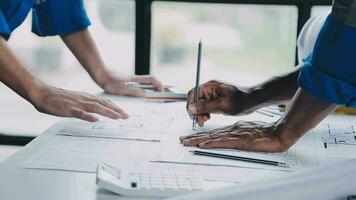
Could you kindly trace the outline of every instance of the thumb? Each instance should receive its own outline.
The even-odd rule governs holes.
[[[189,114],[194,115],[198,114],[215,113],[219,111],[219,106],[220,102],[219,100],[215,100],[207,101],[202,100],[197,103],[190,104],[188,107],[188,110]]]

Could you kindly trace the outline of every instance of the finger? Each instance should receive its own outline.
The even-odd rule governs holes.
[[[159,81],[154,77],[150,75],[143,75],[141,76],[134,76],[132,79],[133,81],[145,84],[151,84],[153,85],[155,90],[158,91],[163,91],[164,89],[162,83]]]
[[[189,109],[188,111],[189,105],[190,105],[194,103],[194,97],[195,93],[194,89],[191,89],[188,93],[186,108],[187,111],[191,118],[194,116],[190,114]]]
[[[208,82],[203,84],[199,86],[199,97],[200,101],[204,99],[209,99],[209,95],[208,95],[203,98],[204,93],[209,93],[209,91],[211,87],[208,85],[210,85],[210,81]],[[187,104],[186,107],[189,114],[191,115],[193,113],[189,112],[189,106],[195,103],[195,87],[188,92]],[[191,109],[193,109],[192,107]]]
[[[212,100],[210,101],[200,101],[197,103],[193,103],[188,106],[188,112],[192,115],[197,114],[214,113],[218,113],[219,111],[220,104],[220,100]]]
[[[101,115],[107,117],[114,119],[116,119],[123,118],[121,114],[116,112],[115,111],[104,106],[98,103],[87,103],[83,105],[82,104],[82,109],[87,112],[96,113]]]
[[[184,136],[180,136],[180,140],[181,142],[186,139],[194,138],[195,137],[199,137],[203,135],[208,135],[211,133],[209,132],[199,132],[201,133],[196,133]]]
[[[88,113],[83,110],[77,108],[73,108],[70,113],[70,117],[74,117],[80,119],[91,122],[95,122],[98,121],[98,118],[93,115],[92,115]]]
[[[197,119],[197,124],[201,127],[205,126],[204,125],[204,121],[205,123],[203,116],[204,115],[198,115],[196,119]]]
[[[230,125],[228,126],[227,126],[213,130],[213,132],[217,134],[228,133],[232,133],[236,132],[237,129],[238,131],[238,127],[235,127],[235,125]]]
[[[198,115],[197,118],[197,122],[200,127],[203,127],[205,122],[210,119],[210,115],[208,114],[201,114],[203,115]]]
[[[145,97],[145,91],[143,89],[137,88],[126,87],[122,90],[122,94],[127,96],[140,97]]]
[[[198,115],[198,122],[200,120],[204,122],[208,121],[210,118],[210,114],[207,113],[205,114]]]
[[[100,104],[109,108],[120,114],[121,114],[122,118],[124,119],[128,119],[129,117],[129,115],[122,109],[117,106],[112,102],[109,100],[100,100],[99,102]]]
[[[224,137],[222,138],[211,140],[206,141],[199,144],[198,147],[203,149],[218,148],[236,148],[240,143],[241,145],[241,139],[237,138],[228,137]]]
[[[203,135],[201,136],[192,138],[183,140],[182,143],[185,146],[196,146],[201,143],[206,141],[209,140],[209,135]]]
[[[198,147],[203,149],[218,148],[230,148],[248,151],[261,152],[283,152],[287,150],[284,146],[282,146],[280,142],[276,141],[276,139],[267,137],[254,140],[251,140],[245,139],[241,137],[235,138],[237,137],[225,137],[215,140],[209,140],[205,142],[199,144]]]

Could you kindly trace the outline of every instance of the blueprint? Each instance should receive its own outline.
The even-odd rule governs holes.
[[[192,123],[185,111],[185,103],[161,104],[139,104],[123,104],[119,106],[129,111],[130,119],[126,120],[112,120],[101,118],[97,123],[91,123],[78,120],[64,120],[57,125],[56,133],[51,133],[51,139],[22,163],[21,167],[33,169],[64,170],[95,173],[98,163],[105,162],[119,168],[127,168],[142,167],[146,169],[161,170],[173,170],[198,172],[202,174],[204,180],[235,182],[245,182],[269,176],[277,176],[321,165],[325,163],[341,159],[356,158],[356,146],[354,140],[355,130],[353,126],[348,127],[333,125],[320,126],[304,135],[300,140],[285,153],[258,153],[235,150],[222,149],[206,150],[217,153],[284,162],[288,163],[291,167],[287,168],[223,159],[194,155],[189,151],[198,149],[194,147],[186,147],[179,143],[179,136],[195,133],[192,129]],[[238,120],[257,120],[262,121],[277,120],[268,116],[256,113],[247,116],[239,117],[231,117],[214,114],[205,127],[197,131],[206,131],[232,124]]]

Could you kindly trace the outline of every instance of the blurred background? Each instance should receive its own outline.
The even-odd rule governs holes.
[[[150,53],[150,72],[166,84],[182,87],[188,89],[194,86],[198,42],[201,37],[203,44],[202,71],[202,83],[211,79],[222,80],[240,85],[253,85],[271,76],[287,71],[295,66],[298,11],[297,7],[293,5],[255,5],[202,3],[158,1],[153,1],[152,6],[151,38]],[[24,22],[14,33],[9,42],[11,48],[25,66],[44,81],[55,86],[66,89],[83,91],[95,94],[101,91],[90,78],[58,37],[39,38],[31,32],[31,13]],[[136,7],[134,0],[85,0],[86,9],[92,24],[89,28],[107,65],[111,70],[126,74],[135,74],[135,46],[136,28]],[[34,136],[38,135],[55,122],[58,118],[39,113],[28,103],[0,83],[0,133]],[[330,11],[330,6],[312,6],[311,16]],[[17,149],[11,147],[8,152],[12,152]]]

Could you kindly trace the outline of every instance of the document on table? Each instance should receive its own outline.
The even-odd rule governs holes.
[[[137,168],[142,170],[159,171],[180,171],[197,172],[201,174],[204,180],[214,181],[237,182],[248,182],[265,177],[282,175],[281,171],[266,171],[243,168],[237,169],[233,167],[219,166],[193,165],[174,165],[167,163],[161,163],[149,162],[157,159],[162,149],[162,143],[154,143],[134,141],[128,141],[113,139],[56,135],[50,139],[46,145],[33,154],[22,163],[22,168],[30,169],[51,170],[58,170],[82,172],[95,173],[98,164],[104,162],[122,169],[129,168]]]
[[[159,143],[152,143],[136,141],[130,141],[114,139],[86,137],[80,137],[60,135],[54,135],[49,142],[26,160],[23,164],[22,168],[37,169],[43,169],[60,170],[84,172],[95,172],[98,164],[102,162],[106,162],[122,168],[129,167],[137,165],[141,165],[149,160],[159,152]]]
[[[141,109],[138,105],[134,112],[130,115],[129,119],[123,120],[113,120],[101,117],[99,121],[93,123],[75,119],[65,120],[62,124],[62,128],[59,134],[66,135],[88,137],[113,138],[119,139],[134,140],[139,140],[153,142],[159,142],[165,136],[164,134],[169,132],[172,123],[175,118],[165,112],[161,112],[158,110],[154,110],[154,105],[153,108],[148,108],[141,105]]]
[[[204,151],[222,154],[267,160],[283,162],[290,164],[290,168],[286,168],[261,164],[252,163],[243,161],[230,160],[226,159],[209,157],[192,154],[190,151],[197,148],[191,148],[183,147],[179,144],[171,144],[166,146],[158,160],[151,162],[194,165],[217,166],[222,166],[242,168],[247,168],[263,170],[290,171],[295,171],[302,168],[317,166],[321,163],[325,163],[325,154],[323,150],[323,143],[320,137],[313,132],[309,132],[285,153],[259,153],[234,150],[221,149],[205,150]]]
[[[151,104],[149,108],[144,105],[136,105],[135,109],[126,109],[131,111],[129,120],[102,120],[96,123],[90,123],[72,119],[64,121],[57,125],[57,134],[50,139],[46,144],[33,154],[21,166],[25,168],[38,169],[63,170],[85,172],[95,172],[97,164],[101,162],[106,162],[119,168],[144,166],[145,168],[149,168],[157,170],[177,170],[192,171],[202,173],[205,180],[211,180],[237,182],[251,180],[271,174],[280,174],[280,171],[260,171],[256,172],[253,168],[241,168],[237,170],[233,167],[223,165],[219,166],[197,165],[173,165],[169,163],[159,162],[149,162],[160,160],[162,151],[168,151],[167,156],[174,160],[180,160],[181,154],[189,149],[180,144],[178,139],[180,135],[188,134],[192,132],[191,127],[191,121],[187,116],[184,109],[185,103],[179,103],[177,104],[166,105]],[[205,129],[200,129],[200,131],[209,130],[234,123],[239,118],[222,116],[216,116],[207,124]],[[142,139],[144,135],[148,135],[146,139],[164,138],[163,142],[148,142]],[[166,148],[171,145],[179,147],[179,151],[175,153],[175,148]],[[123,139],[124,137],[132,139]]]
[[[317,166],[325,162],[326,156],[322,134],[316,131],[312,131],[303,136],[287,153],[275,153],[271,154],[247,152],[235,150],[207,150],[214,152],[226,154],[284,162],[288,163],[293,167],[289,169],[253,163],[194,155],[189,152],[192,148],[184,147],[178,140],[179,136],[191,133],[191,120],[186,116],[184,103],[164,104],[123,104],[119,106],[128,111],[131,117],[129,120],[112,120],[102,119],[95,123],[90,123],[71,119],[59,124],[56,134],[42,147],[31,155],[23,164],[23,168],[63,170],[86,172],[95,172],[97,164],[101,162],[106,162],[120,168],[142,166],[149,167],[159,170],[180,170],[200,172],[205,180],[212,180],[238,182],[243,182],[272,174],[278,175],[303,168]],[[232,124],[240,119],[265,121],[272,120],[270,117],[253,114],[249,116],[239,117],[214,116],[201,131],[208,130]]]
[[[318,132],[322,137],[324,143],[324,147],[326,155],[328,161],[336,161],[348,159],[352,158],[356,158],[356,126],[349,124],[348,125],[342,124],[324,124],[319,126]]]

